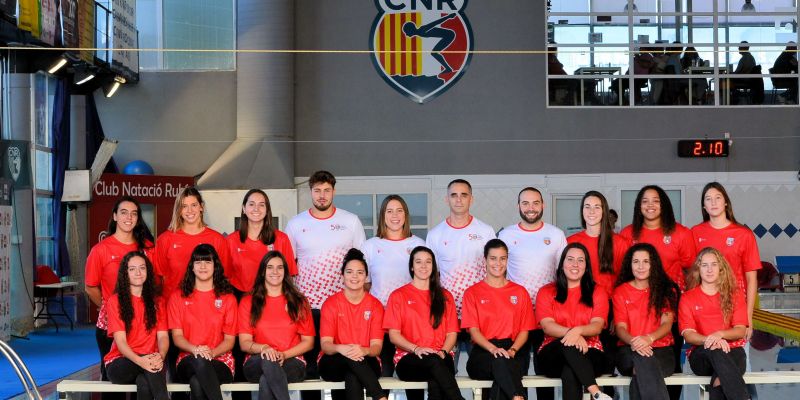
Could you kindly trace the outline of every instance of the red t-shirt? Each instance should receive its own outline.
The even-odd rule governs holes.
[[[515,339],[521,331],[533,330],[536,326],[532,302],[526,289],[520,285],[509,281],[504,287],[496,288],[488,285],[484,280],[466,289],[462,303],[461,329],[478,328],[485,339]]]
[[[536,320],[539,325],[544,318],[551,318],[559,325],[570,328],[589,324],[593,318],[600,318],[605,321],[608,316],[609,301],[605,291],[596,286],[593,294],[593,307],[589,307],[580,302],[581,292],[580,286],[568,290],[567,299],[563,304],[556,301],[555,297],[557,292],[555,283],[550,283],[540,289],[537,295],[535,311]],[[589,347],[603,351],[599,336],[585,338]],[[546,334],[541,348],[557,339]]]
[[[676,224],[675,230],[669,235],[665,235],[662,228],[650,229],[643,226],[638,239],[633,239],[633,230],[632,225],[629,225],[620,232],[620,236],[624,237],[629,240],[632,244],[641,243],[647,243],[653,245],[656,249],[662,262],[665,271],[672,280],[683,290],[685,289],[685,282],[683,270],[691,267],[695,259],[697,253],[694,247],[694,240],[691,231],[681,224]]]
[[[736,278],[738,287],[746,294],[746,283],[745,272],[761,270],[761,262],[759,252],[754,234],[747,228],[741,225],[733,223],[724,228],[715,229],[708,221],[694,226],[691,230],[693,234],[697,252],[706,247],[712,247],[721,252],[730,266]]]
[[[288,272],[292,276],[297,275],[297,270],[294,252],[291,246],[291,242],[286,234],[276,229],[274,243],[266,246],[263,242],[247,238],[244,243],[240,242],[239,232],[234,232],[228,235],[226,239],[231,260],[230,270],[233,277],[232,282],[240,291],[247,292],[251,291],[257,274],[260,263],[264,255],[269,251],[275,250],[281,252],[286,259]]]
[[[591,263],[592,275],[597,286],[605,290],[606,297],[610,297],[615,283],[620,270],[625,253],[630,246],[629,241],[620,235],[613,234],[612,238],[613,248],[613,266],[614,273],[600,273],[600,268],[598,250],[598,245],[599,237],[591,237],[584,230],[568,237],[567,243],[581,243],[586,247],[589,253],[588,257]]]
[[[141,355],[154,353],[158,351],[157,334],[158,331],[166,332],[168,329],[166,312],[164,304],[159,298],[156,302],[157,308],[157,322],[155,327],[151,331],[146,331],[145,308],[142,298],[132,295],[131,300],[133,308],[134,316],[131,322],[131,329],[126,335],[127,344],[135,353]],[[120,316],[118,295],[115,294],[108,299],[107,304],[108,327],[107,332],[109,337],[113,337],[113,334],[120,331],[125,332],[125,325]],[[117,347],[116,342],[114,342],[109,352],[103,359],[106,363],[122,356]]]
[[[679,306],[679,328],[682,334],[685,330],[692,329],[702,335],[708,335],[721,330],[726,330],[738,325],[749,326],[749,322],[745,297],[743,293],[736,291],[734,297],[733,313],[728,324],[724,321],[720,303],[720,294],[708,295],[702,291],[700,285],[682,294]],[[734,341],[729,341],[730,347],[742,347],[745,343],[744,338]]]
[[[430,299],[429,290],[419,290],[410,283],[397,289],[391,294],[387,303],[383,326],[386,330],[393,329],[399,330],[403,337],[420,347],[427,347],[435,349],[442,349],[447,334],[453,332],[459,332],[459,328],[454,299],[450,292],[443,289],[445,294],[445,310],[440,324],[435,330],[431,324],[430,311]],[[398,349],[394,358],[398,360],[408,352]]]
[[[205,345],[213,349],[223,341],[225,335],[235,336],[237,332],[237,311],[238,307],[235,297],[229,293],[216,298],[213,290],[204,292],[195,290],[187,297],[183,297],[181,291],[176,290],[169,301],[168,308],[169,329],[182,329],[184,338],[194,345]]]
[[[85,274],[85,284],[88,286],[100,286],[103,300],[107,300],[114,293],[119,269],[122,258],[130,252],[138,250],[138,246],[135,242],[127,244],[121,242],[112,235],[107,237],[92,247],[86,261]],[[144,250],[145,255],[152,260],[154,253],[154,245],[148,241]]]
[[[244,333],[252,335],[255,342],[265,344],[281,352],[288,350],[298,344],[302,336],[315,336],[315,330],[310,307],[306,301],[304,304],[301,319],[293,322],[288,314],[286,297],[282,295],[274,297],[266,296],[261,316],[254,328],[250,323],[250,316],[252,296],[244,296],[239,305],[238,319],[239,333]]]
[[[638,289],[629,283],[625,283],[615,288],[612,299],[614,319],[614,324],[625,323],[630,334],[635,337],[652,333],[660,327],[662,314],[656,314],[655,310],[649,309],[649,300],[650,292],[649,288],[644,290]],[[659,339],[652,343],[652,347],[661,347],[670,346],[674,343],[674,339],[670,331],[667,335]]]
[[[163,293],[165,298],[170,298],[172,292],[177,289],[186,272],[191,255],[196,246],[203,244],[208,244],[214,247],[221,261],[227,278],[233,283],[230,268],[230,260],[227,243],[222,235],[207,226],[202,232],[192,235],[180,230],[174,232],[167,230],[157,237],[156,247],[158,274],[163,277]]]
[[[377,298],[367,293],[359,304],[350,303],[343,292],[338,292],[326,300],[321,309],[320,337],[332,337],[335,344],[357,344],[363,347],[369,347],[370,340],[383,340],[384,335],[383,324],[384,307]]]

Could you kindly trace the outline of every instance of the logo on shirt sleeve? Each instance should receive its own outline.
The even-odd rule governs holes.
[[[363,317],[364,315],[364,320],[369,320],[371,315],[371,311],[370,310],[364,311]]]
[[[510,295],[510,300],[511,304],[512,304],[516,305],[518,302],[518,297],[514,295],[512,295],[511,297]]]

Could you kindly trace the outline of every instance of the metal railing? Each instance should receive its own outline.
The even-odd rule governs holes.
[[[0,339],[0,353],[2,353],[11,364],[17,376],[22,384],[28,399],[31,400],[42,400],[42,397],[34,380],[27,367],[17,353],[4,341]]]

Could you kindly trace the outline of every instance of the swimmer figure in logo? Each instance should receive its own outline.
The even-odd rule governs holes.
[[[441,53],[445,49],[455,40],[455,33],[453,30],[440,27],[439,25],[452,18],[456,17],[457,13],[453,13],[417,28],[414,22],[407,22],[403,25],[402,29],[406,36],[410,37],[417,36],[425,38],[439,38],[438,42],[431,51],[431,56],[435,59],[442,65],[443,69],[442,73],[454,72]]]

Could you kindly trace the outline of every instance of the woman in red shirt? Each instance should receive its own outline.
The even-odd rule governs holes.
[[[518,350],[526,344],[528,337],[528,332],[536,327],[532,304],[527,289],[507,279],[508,247],[501,239],[490,239],[484,247],[484,257],[486,261],[486,278],[466,290],[463,298],[461,327],[469,332],[474,343],[468,359],[466,368],[469,376],[473,379],[494,381],[490,394],[490,399],[502,399],[523,400],[526,395],[526,390],[522,385],[523,354],[518,354]]]
[[[166,384],[166,376],[163,368],[168,345],[167,325],[165,308],[159,296],[152,264],[143,252],[133,251],[124,256],[118,269],[117,292],[107,302],[108,333],[113,336],[113,344],[104,361],[110,382],[117,384],[137,384],[137,399],[144,400],[154,399],[161,400],[169,399]]]
[[[200,244],[194,250],[179,290],[169,299],[168,314],[173,343],[182,352],[178,355],[176,368],[178,381],[190,384],[191,400],[223,400],[219,384],[232,382],[234,374],[234,363],[231,350],[234,344],[237,328],[237,303],[233,294],[233,288],[223,274],[223,268],[214,248],[207,244]]]
[[[250,189],[243,198],[240,220],[240,224],[238,232],[228,235],[226,239],[231,260],[231,280],[240,292],[248,292],[252,287],[259,268],[260,261],[268,251],[276,250],[282,253],[287,261],[289,274],[293,276],[297,274],[294,251],[287,235],[272,224],[273,217],[269,199],[265,192],[259,189]]]
[[[85,290],[90,301],[99,308],[96,326],[96,339],[102,360],[109,351],[113,342],[107,331],[106,303],[113,293],[117,281],[120,262],[125,255],[132,251],[141,251],[151,258],[154,254],[153,237],[147,225],[141,217],[141,207],[137,200],[126,195],[117,200],[113,207],[107,230],[107,236],[90,249],[85,268]],[[102,380],[108,380],[104,363],[100,362],[100,367]]]
[[[630,391],[631,400],[647,399],[668,400],[669,394],[663,378],[672,374],[675,368],[675,358],[672,351],[673,338],[671,332],[679,295],[679,288],[669,277],[662,267],[661,260],[655,247],[647,243],[640,243],[630,247],[623,260],[622,267],[612,299],[617,337],[622,341],[617,354],[617,368],[624,376],[632,376]]]
[[[289,400],[288,383],[303,381],[305,374],[305,361],[302,354],[312,349],[315,332],[310,306],[307,300],[293,284],[287,270],[287,262],[283,254],[274,250],[267,253],[261,261],[258,273],[249,295],[243,297],[239,305],[238,319],[240,348],[248,355],[244,363],[244,375],[249,382],[259,383],[259,400]]]
[[[748,319],[748,326],[745,338],[748,342],[752,334],[752,317],[757,295],[757,271],[762,267],[758,248],[753,232],[748,228],[739,224],[734,216],[731,200],[723,186],[717,182],[710,182],[703,188],[701,199],[702,213],[704,222],[691,228],[697,248],[712,247],[716,249],[723,255],[731,269],[738,289],[745,295]]]
[[[367,396],[375,400],[387,399],[378,379],[382,372],[379,360],[384,335],[382,326],[384,310],[379,300],[366,291],[365,285],[368,274],[368,268],[362,252],[357,249],[349,249],[343,260],[342,273],[344,289],[326,300],[321,309],[320,340],[322,350],[318,364],[320,375],[326,381],[345,381],[344,398],[348,400],[363,400],[365,388]],[[341,398],[338,391],[333,391],[333,398]]]
[[[459,330],[454,299],[450,293],[441,287],[438,270],[433,252],[427,247],[417,246],[410,253],[409,266],[412,282],[397,289],[390,295],[384,319],[384,328],[388,330],[391,342],[397,347],[394,359],[397,376],[402,380],[427,382],[430,399],[463,400],[455,378],[455,369],[452,352]],[[407,397],[411,400],[423,400],[422,390],[406,390]]]
[[[589,391],[592,399],[611,400],[611,397],[600,391],[595,378],[606,372],[610,372],[606,358],[603,354],[603,345],[598,336],[606,323],[609,302],[605,290],[595,286],[589,253],[585,246],[579,243],[570,243],[564,248],[556,273],[556,281],[541,288],[537,295],[535,311],[537,320],[546,335],[542,346],[537,350],[542,367],[540,372],[549,377],[562,379],[563,400],[580,400],[585,389]]]
[[[227,244],[221,234],[207,226],[203,219],[204,203],[201,195],[195,187],[187,187],[178,195],[174,204],[172,220],[167,230],[159,235],[156,244],[156,250],[157,258],[156,265],[163,280],[163,289],[165,298],[169,299],[173,291],[178,290],[180,282],[184,275],[192,252],[197,245],[206,243],[212,245],[219,256],[229,281],[233,281],[229,269],[230,261]]]
[[[751,398],[742,377],[746,368],[746,355],[743,348],[748,325],[747,305],[742,291],[737,289],[736,282],[733,272],[721,252],[710,247],[701,250],[687,280],[687,290],[681,297],[679,308],[679,325],[686,342],[693,346],[687,350],[687,357],[692,370],[697,375],[711,375],[711,399],[745,400]]]

